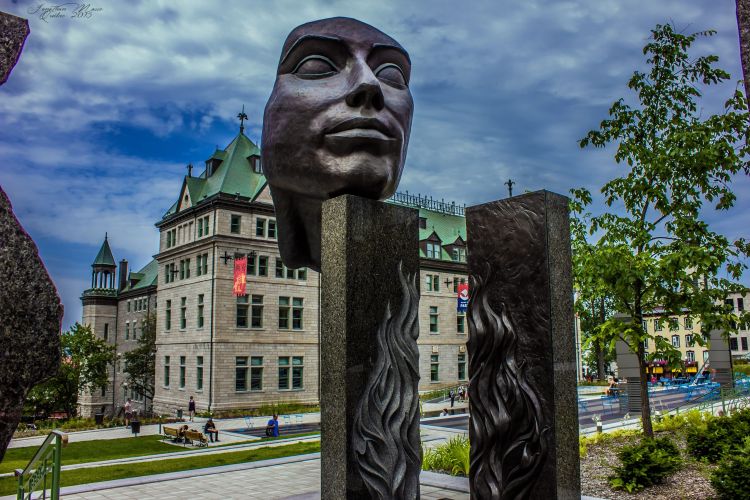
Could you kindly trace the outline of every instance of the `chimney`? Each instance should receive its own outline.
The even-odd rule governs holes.
[[[119,290],[123,290],[127,285],[128,269],[128,262],[125,258],[120,261],[119,272]]]

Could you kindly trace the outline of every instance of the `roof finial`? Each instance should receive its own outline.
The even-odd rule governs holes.
[[[240,112],[237,116],[240,120],[240,133],[244,133],[244,120],[247,120],[248,118],[244,111],[244,105],[243,103],[241,114]]]
[[[107,231],[106,233],[105,231],[105,241],[107,241],[108,235]]]
[[[512,188],[515,183],[511,180],[513,179],[509,179],[506,183],[503,183],[508,186],[509,196],[510,197],[512,197]]]

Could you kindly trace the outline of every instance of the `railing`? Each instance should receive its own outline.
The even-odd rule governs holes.
[[[405,193],[397,192],[388,200],[391,202],[412,207],[422,208],[450,215],[464,216],[465,210],[465,205],[458,205],[454,202],[446,202],[444,199],[438,200],[431,197],[410,194],[407,190]]]
[[[67,445],[68,435],[54,429],[47,437],[27,466],[22,470],[16,468],[15,473],[18,480],[17,500],[31,500],[32,494],[41,483],[42,489],[41,498],[47,499],[47,489],[50,490],[50,500],[59,500],[61,460],[62,448]],[[48,485],[48,477],[51,473],[51,477]]]

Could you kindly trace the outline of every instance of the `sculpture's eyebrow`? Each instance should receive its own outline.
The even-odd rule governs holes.
[[[327,35],[323,35],[307,34],[309,35],[304,35],[297,39],[284,54],[279,64],[281,66],[292,52],[299,46],[304,43],[310,40],[318,40],[343,44],[343,42],[340,38],[333,36]]]
[[[411,61],[409,55],[406,50],[401,47],[397,45],[382,43],[374,43],[372,46],[373,49],[391,49],[399,52],[406,58],[407,62],[411,65]]]

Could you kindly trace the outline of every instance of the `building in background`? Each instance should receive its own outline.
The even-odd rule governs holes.
[[[289,270],[280,259],[277,243],[277,229],[272,202],[262,169],[259,148],[245,136],[242,129],[225,149],[214,151],[201,174],[193,177],[191,165],[173,204],[157,224],[161,239],[155,259],[138,272],[128,272],[127,261],[120,261],[119,279],[115,280],[117,269],[107,236],[92,266],[92,287],[83,293],[83,323],[91,325],[95,334],[115,346],[119,357],[134,347],[149,313],[157,314],[156,392],[153,403],[154,412],[165,414],[186,408],[189,397],[194,396],[198,411],[222,411],[284,402],[317,403],[319,396],[319,274],[307,269]],[[420,209],[420,248],[420,390],[428,390],[468,382],[467,338],[468,328],[465,314],[456,312],[458,286],[467,281],[465,220],[462,206],[399,192],[389,202]],[[152,404],[126,386],[123,362],[118,361],[112,371],[110,386],[105,391],[86,394],[81,398],[81,414],[120,412],[126,397],[134,400],[136,408],[144,409]],[[239,257],[247,257],[246,296],[233,296],[234,263]]]

